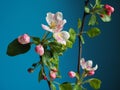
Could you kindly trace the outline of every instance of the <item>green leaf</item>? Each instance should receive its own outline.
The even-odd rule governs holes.
[[[74,90],[83,90],[80,85],[75,85],[73,89]]]
[[[66,82],[62,84],[59,86],[59,89],[61,90],[72,90],[72,86],[71,83]]]
[[[84,39],[82,35],[80,35],[80,37],[82,44],[85,44]]]
[[[38,78],[38,82],[39,82],[43,79],[43,75],[42,72],[43,68],[39,71]]]
[[[93,78],[89,80],[89,83],[91,87],[95,89],[99,89],[101,85],[101,80],[94,78]]]
[[[95,28],[92,28],[86,32],[89,37],[92,38],[93,38],[99,35],[101,32],[99,28],[93,27]]]
[[[38,37],[31,37],[33,41],[33,43],[37,45],[40,44],[40,38]]]
[[[96,0],[96,5],[100,6],[101,4],[101,0]]]
[[[80,29],[82,24],[82,22],[80,18],[78,20],[78,29]]]
[[[85,12],[87,13],[91,12],[90,11],[89,7],[85,6]]]
[[[97,20],[96,15],[93,14],[90,18],[88,25],[92,25],[91,26],[95,25]]]
[[[63,45],[56,42],[51,42],[50,41],[49,46],[52,52],[54,52],[58,54],[59,55],[61,55],[66,49],[67,48]]]
[[[70,36],[69,40],[73,43],[75,42],[76,38],[76,33],[74,29],[72,28],[70,28],[69,31]]]
[[[101,17],[101,18],[103,22],[110,22],[111,20],[111,16],[109,16],[105,14],[103,15],[105,16]]]
[[[51,62],[50,64],[50,60],[52,57],[52,52],[49,50],[45,50],[45,52],[43,56],[42,55],[42,60],[45,65],[49,68],[53,67],[52,66]]]
[[[56,88],[54,84],[52,83],[50,83],[51,90],[56,90]]]
[[[11,56],[15,56],[21,54],[23,54],[29,51],[30,49],[30,44],[24,44],[24,45],[19,43],[17,39],[13,40],[8,46],[7,51],[7,55]]]
[[[66,46],[70,48],[72,48],[73,44],[70,40],[67,40]]]

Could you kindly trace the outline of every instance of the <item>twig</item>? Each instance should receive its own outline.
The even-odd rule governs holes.
[[[43,68],[43,72],[45,73],[44,66],[42,60],[42,56],[40,56],[40,62]],[[48,79],[46,80],[48,84],[49,90],[51,90],[50,83],[50,81]]]
[[[78,55],[78,62],[77,71],[80,75],[80,60],[82,57],[82,43],[80,37],[78,35],[78,44],[79,48]],[[83,33],[84,26],[86,15],[89,15],[84,11],[83,15],[81,28],[79,30],[79,35],[82,35],[82,31]],[[85,2],[85,6],[88,6],[89,0],[86,0]]]

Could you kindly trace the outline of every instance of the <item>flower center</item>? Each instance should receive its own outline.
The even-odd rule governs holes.
[[[56,25],[56,23],[55,22],[51,22],[50,27],[51,29],[55,29]]]

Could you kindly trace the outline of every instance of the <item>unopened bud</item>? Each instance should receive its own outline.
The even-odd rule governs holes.
[[[27,71],[30,73],[33,73],[34,71],[34,69],[33,68],[29,68]]]
[[[21,44],[26,44],[30,43],[30,36],[26,34],[24,34],[18,37],[18,42]]]
[[[74,78],[76,75],[76,73],[72,71],[71,71],[68,73],[69,77]]]
[[[41,57],[44,53],[44,47],[40,44],[35,47],[35,50]]]

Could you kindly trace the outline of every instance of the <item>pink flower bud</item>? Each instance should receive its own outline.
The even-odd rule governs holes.
[[[50,71],[50,77],[51,79],[55,79],[56,77],[56,72]]]
[[[42,79],[47,80],[47,77],[45,76],[42,77],[44,78]]]
[[[44,47],[43,46],[39,44],[39,46],[38,44],[35,48],[35,50],[41,57],[44,53]]]
[[[107,4],[105,5],[104,6],[105,9],[109,9],[109,6],[111,6]]]
[[[29,73],[33,73],[34,71],[34,69],[33,68],[29,68],[28,71]]]
[[[18,42],[21,44],[26,44],[30,43],[30,36],[26,34],[24,34],[18,37]]]
[[[55,68],[51,69],[53,72],[57,72],[59,71]]]
[[[106,9],[107,15],[109,15],[109,16],[114,12],[114,8],[111,6],[107,4],[103,7]]]
[[[114,11],[114,9],[111,5],[110,7],[112,14]]]
[[[112,14],[111,11],[107,10],[107,15],[110,16]]]
[[[96,71],[92,70],[88,72],[88,75],[91,76],[95,74],[95,72]]]
[[[76,73],[72,71],[71,71],[68,73],[69,77],[74,78],[76,75]]]

